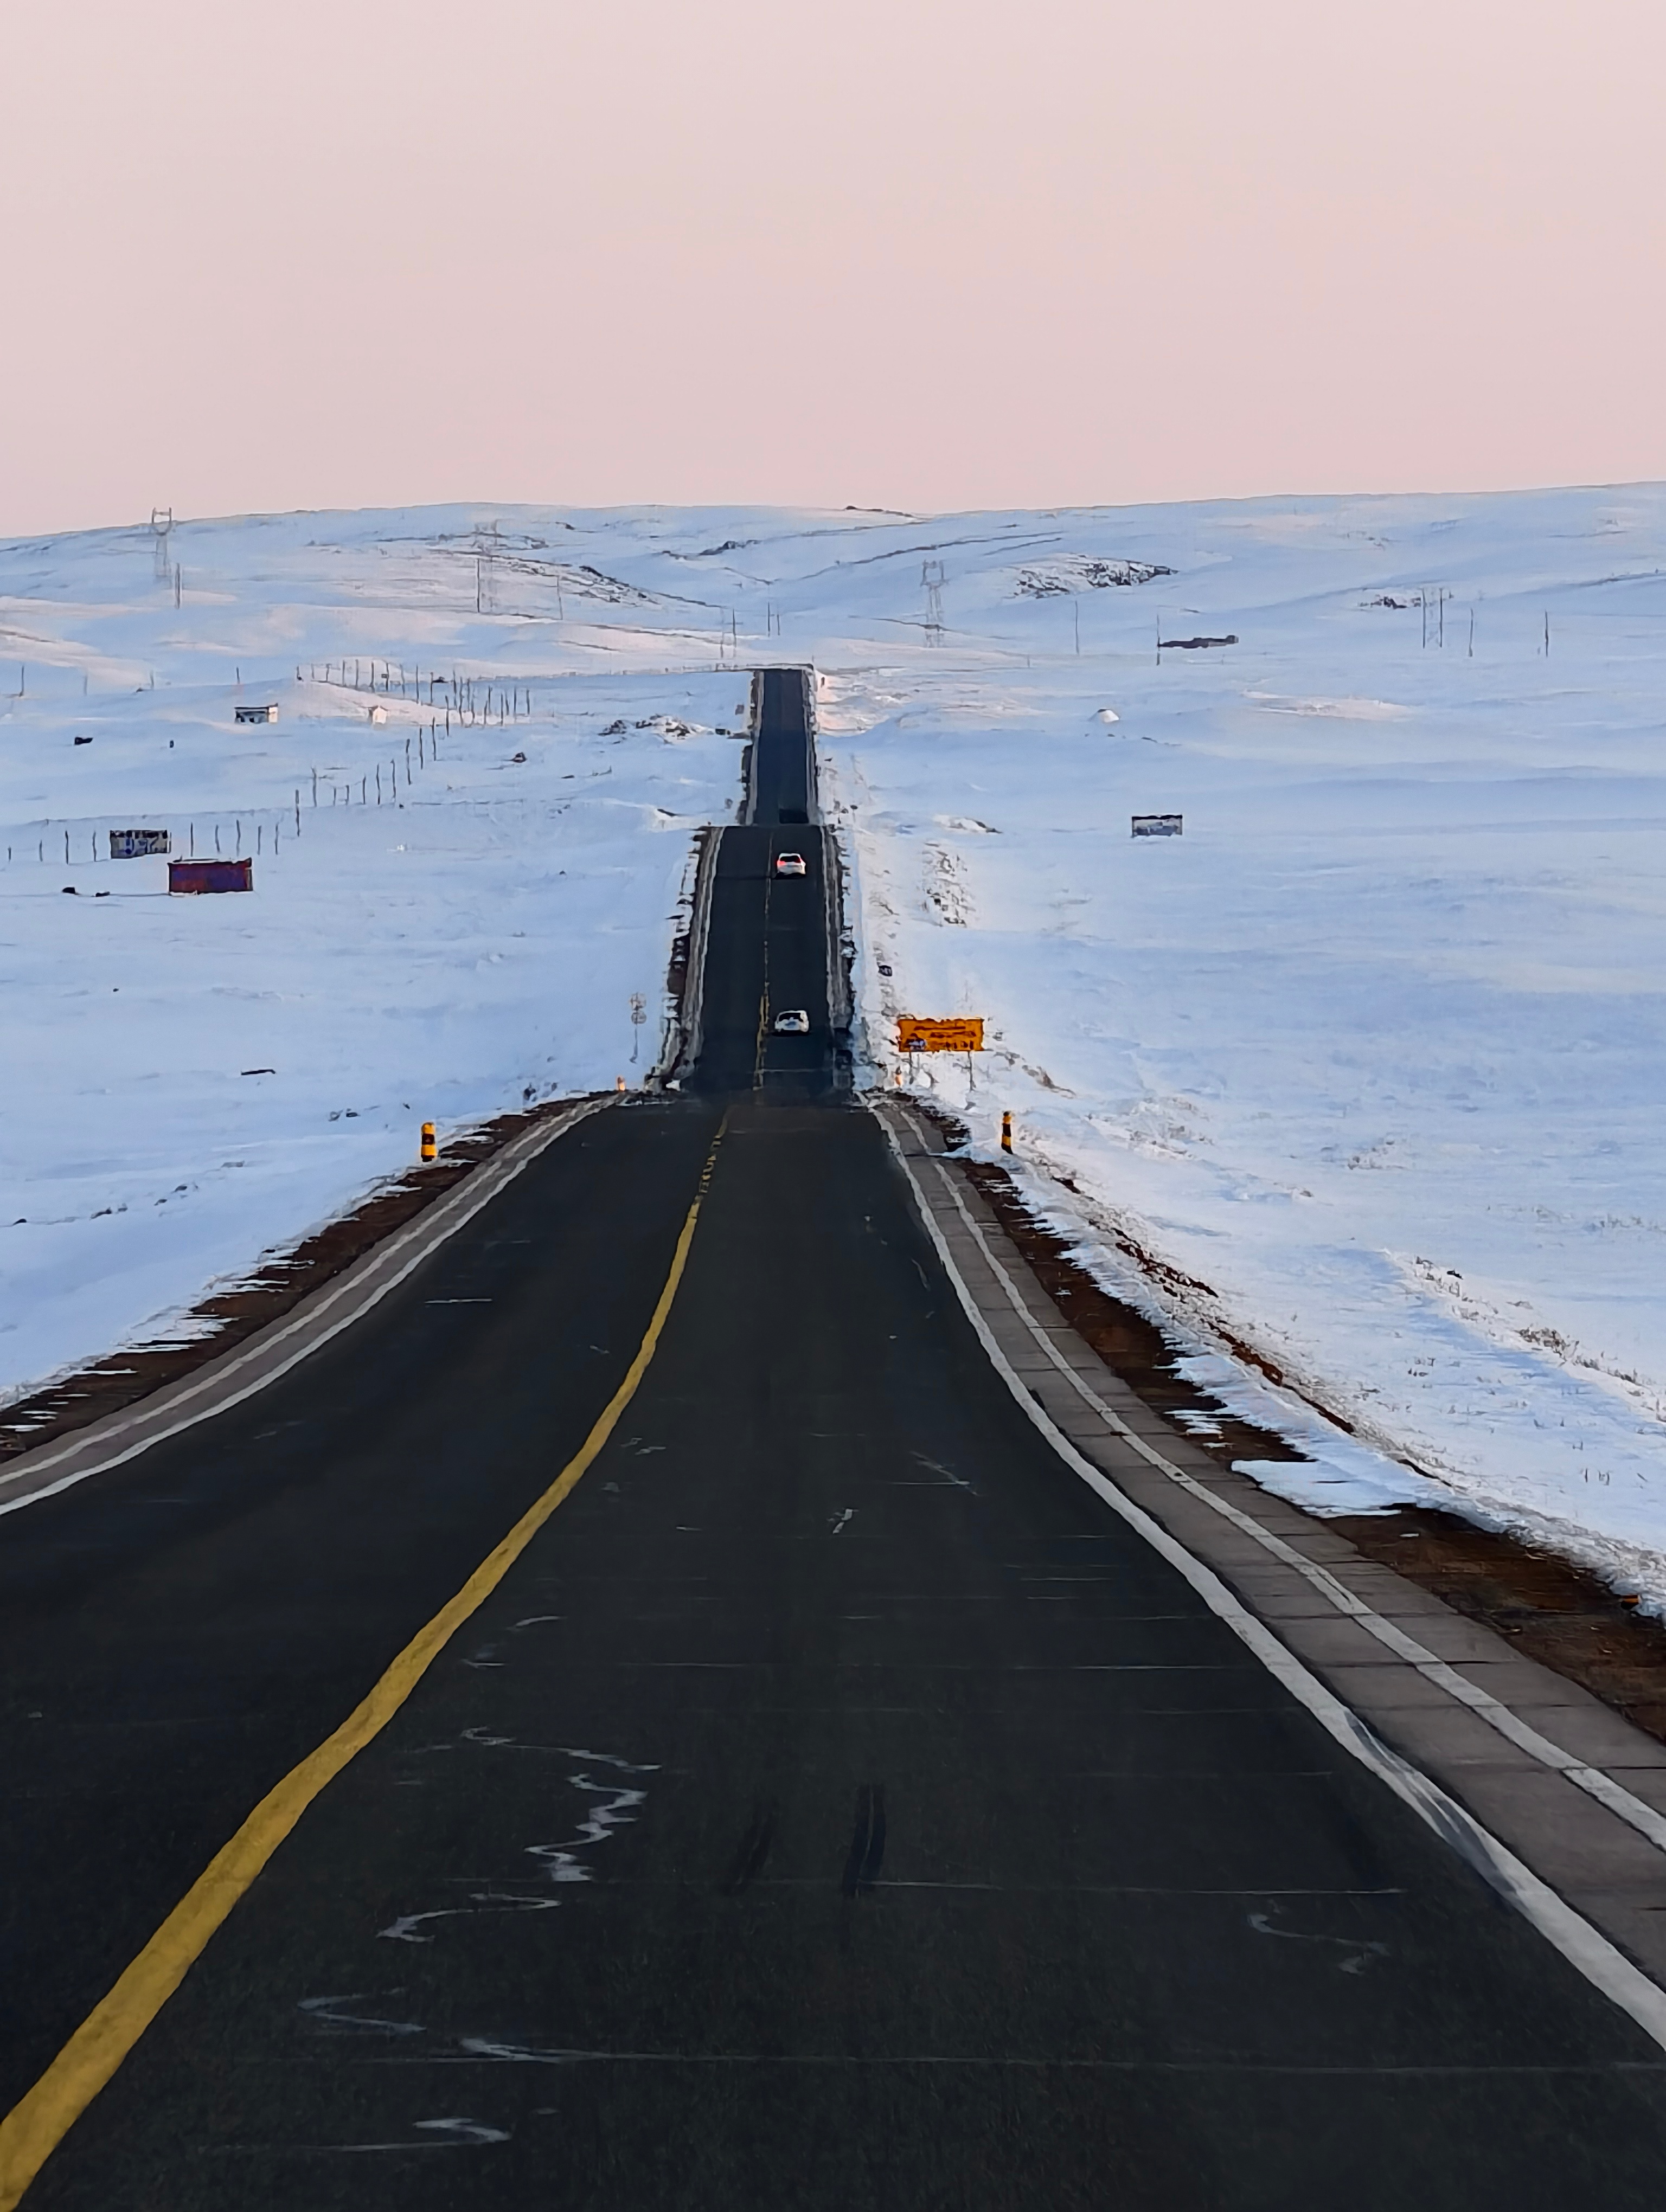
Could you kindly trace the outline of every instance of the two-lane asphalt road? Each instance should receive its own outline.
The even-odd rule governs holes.
[[[919,1222],[875,1116],[833,1088],[820,885],[761,867],[774,836],[821,856],[817,825],[753,822],[723,838],[696,1096],[602,1112],[563,1139],[358,1328],[246,1406],[0,1526],[6,2087],[21,2097],[261,1796],[330,1734],[575,1456],[601,1408],[635,1373],[635,1389],[580,1479],[353,1759],[317,1795],[32,2185],[29,2208],[1527,2208],[1651,2203],[1666,2158],[1666,2061],[1315,1722],[1190,1589],[1054,1452],[986,1359]],[[760,1059],[758,1017],[781,975],[823,1024],[802,1062]]]
[[[804,685],[799,670],[763,672],[759,729],[754,742],[745,821],[721,836],[713,889],[708,955],[703,981],[703,1033],[699,1063],[687,1086],[711,1097],[763,1091],[770,1097],[827,1097],[833,1092],[836,1056],[829,1006],[828,858],[823,828],[812,821],[814,787]],[[777,1035],[772,1027],[776,1015],[796,1008],[809,1015],[808,1035]],[[797,854],[806,865],[805,876],[779,875],[775,864],[781,854]]]

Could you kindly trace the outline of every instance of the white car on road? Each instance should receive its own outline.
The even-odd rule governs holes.
[[[780,1035],[806,1035],[810,1032],[811,1024],[807,1011],[801,1009],[787,1009],[775,1014],[772,1024],[774,1033]]]
[[[806,863],[803,856],[796,852],[784,852],[775,857],[774,872],[777,877],[805,877],[807,873]]]

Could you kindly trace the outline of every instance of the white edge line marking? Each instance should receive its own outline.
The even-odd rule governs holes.
[[[1555,1771],[1623,1819],[1656,1847],[1666,1852],[1666,1818],[1631,1793],[1606,1772],[1580,1761],[1525,1723],[1503,1702],[1469,1680],[1374,1610],[1326,1570],[1172,1463],[1130,1429],[1064,1358],[1037,1322],[941,1164],[933,1159],[944,1187],[997,1280],[1037,1344],[1087,1404],[1148,1463],[1193,1497],[1197,1498],[1302,1576],[1335,1607],[1419,1672],[1541,1763]]]
[[[1435,1783],[1389,1747],[1237,1599],[1219,1577],[1191,1553],[1078,1451],[1035,1401],[1002,1352],[957,1267],[927,1200],[888,1119],[876,1115],[912,1191],[927,1235],[987,1356],[1030,1419],[1067,1465],[1194,1588],[1211,1611],[1225,1623],[1342,1747],[1366,1766],[1527,1918],[1584,1978],[1609,1998],[1662,2048],[1666,2050],[1666,1993]]]
[[[278,1380],[367,1314],[486,1205],[550,1144],[588,1115],[611,1103],[605,1098],[584,1102],[565,1115],[554,1117],[511,1159],[511,1146],[474,1172],[453,1197],[423,1211],[412,1224],[370,1253],[303,1313],[258,1336],[249,1346],[197,1380],[181,1386],[170,1402],[177,1407],[206,1392],[217,1394],[209,1401],[119,1449],[0,1504],[0,1518],[48,1498],[139,1455],[156,1444],[240,1404]],[[348,1310],[270,1368],[228,1395],[217,1395],[219,1387],[240,1369],[266,1356],[292,1334],[312,1331],[328,1306],[344,1297],[350,1300]],[[88,1446],[84,1431],[37,1462],[35,1474]],[[375,1280],[378,1271],[414,1242],[418,1246],[404,1264]],[[143,1420],[145,1401],[139,1401],[135,1418]]]

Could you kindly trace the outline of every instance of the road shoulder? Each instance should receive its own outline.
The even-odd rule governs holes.
[[[1067,1444],[1223,1582],[1286,1648],[1385,1743],[1433,1782],[1656,1984],[1666,1986],[1666,1747],[1584,1690],[1512,1649],[1505,1638],[1361,1553],[1348,1540],[1222,1466],[1147,1406],[1068,1326],[971,1180],[944,1150],[942,1135],[899,1101],[883,1099],[876,1109],[905,1156],[935,1229],[1000,1353]]]
[[[277,1379],[363,1316],[486,1205],[549,1146],[611,1100],[588,1097],[534,1123],[469,1174],[454,1188],[263,1329],[160,1390],[11,1461],[0,1477],[0,1517],[20,1510],[120,1465],[180,1431],[237,1405]]]

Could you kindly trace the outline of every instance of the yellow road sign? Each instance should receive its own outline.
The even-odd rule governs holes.
[[[899,1049],[938,1052],[980,1052],[983,1048],[983,1018],[976,1017],[945,1018],[899,1016],[897,1021]]]

